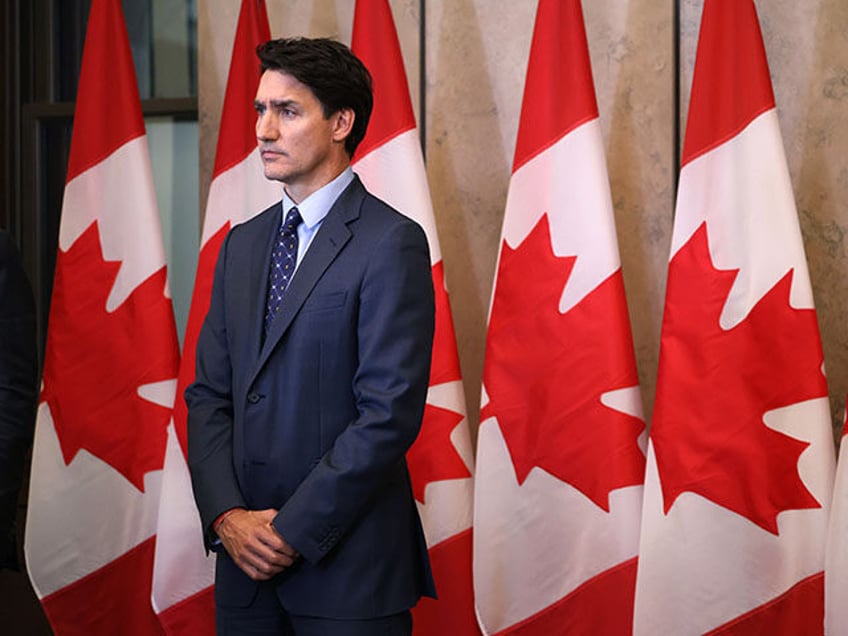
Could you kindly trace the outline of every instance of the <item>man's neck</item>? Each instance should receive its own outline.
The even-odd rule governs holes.
[[[308,183],[297,183],[291,184],[283,182],[283,186],[288,196],[295,204],[299,204],[312,194],[328,184],[338,177],[350,164],[349,158],[345,155],[344,160],[335,162],[331,165],[316,178]]]

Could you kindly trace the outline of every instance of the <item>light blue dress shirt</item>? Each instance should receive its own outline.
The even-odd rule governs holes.
[[[295,267],[295,273],[307,250],[328,212],[337,199],[354,178],[353,170],[349,166],[333,180],[311,194],[299,204],[295,204],[283,188],[282,199],[283,214],[281,218],[285,219],[290,209],[296,206],[303,220],[298,227],[298,250]]]

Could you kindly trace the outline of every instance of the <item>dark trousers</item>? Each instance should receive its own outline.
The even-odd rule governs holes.
[[[271,585],[260,585],[257,595],[252,604],[247,607],[232,607],[216,606],[216,628],[217,636],[412,636],[412,619],[409,611],[389,616],[363,620],[330,619],[292,615],[282,607]]]

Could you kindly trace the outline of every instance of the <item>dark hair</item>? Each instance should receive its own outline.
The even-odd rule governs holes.
[[[361,61],[342,43],[326,38],[306,38],[298,37],[271,40],[258,46],[256,51],[261,63],[261,71],[274,70],[289,74],[310,89],[321,104],[326,119],[343,108],[351,108],[355,115],[353,127],[345,142],[345,148],[349,156],[353,156],[355,150],[364,137],[373,107],[373,95],[371,75]]]

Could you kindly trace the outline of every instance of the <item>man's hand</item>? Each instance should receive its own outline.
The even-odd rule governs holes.
[[[228,553],[237,565],[253,580],[267,580],[291,566],[300,555],[283,539],[271,524],[278,511],[273,509],[268,509],[257,511],[242,509],[234,509],[224,517],[217,529],[217,533]]]

